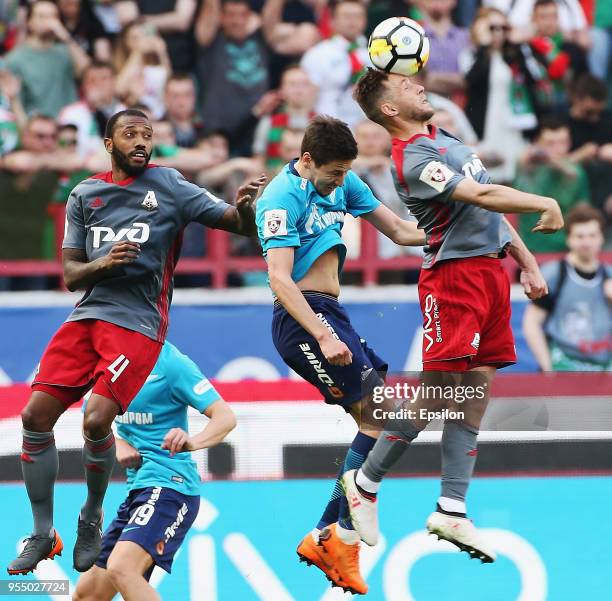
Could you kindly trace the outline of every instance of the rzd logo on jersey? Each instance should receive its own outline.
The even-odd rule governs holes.
[[[91,227],[93,234],[93,240],[92,244],[93,248],[99,248],[101,242],[117,242],[125,239],[130,242],[141,243],[145,242],[149,239],[150,231],[149,225],[145,223],[141,223],[137,222],[132,224],[132,228],[121,228],[117,233],[110,227],[97,226]]]

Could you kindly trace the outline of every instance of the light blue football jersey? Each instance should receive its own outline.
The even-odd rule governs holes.
[[[374,211],[381,203],[376,199],[368,186],[352,171],[348,172],[342,186],[337,188],[329,195],[325,197],[320,196],[311,182],[301,177],[295,169],[294,161],[285,166],[279,174],[269,183],[257,203],[256,218],[259,237],[265,257],[270,248],[295,247],[292,277],[295,282],[303,279],[316,259],[331,248],[337,247],[339,259],[339,271],[342,267],[346,254],[346,248],[340,235],[346,213],[355,217]]]
[[[128,490],[150,487],[167,487],[186,495],[200,495],[200,478],[190,452],[183,452],[170,457],[169,451],[161,448],[165,434],[174,427],[188,431],[187,411],[190,405],[200,413],[221,397],[194,362],[170,343],[165,341],[157,362],[142,388],[123,415],[116,416],[115,422],[119,436],[139,451],[142,457],[142,465],[137,469],[127,469]]]

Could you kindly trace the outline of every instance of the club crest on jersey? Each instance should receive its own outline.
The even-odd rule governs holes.
[[[158,208],[158,203],[156,199],[155,192],[149,190],[140,206],[144,207],[147,211],[152,211]]]
[[[430,161],[422,171],[419,177],[419,180],[432,187],[439,192],[443,192],[447,184],[454,175],[452,171],[443,163],[439,161]]]
[[[283,209],[275,209],[264,212],[264,238],[275,236],[287,235],[287,211]]]

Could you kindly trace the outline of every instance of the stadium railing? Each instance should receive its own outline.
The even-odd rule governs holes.
[[[176,274],[188,274],[211,275],[211,288],[218,289],[227,287],[229,274],[266,270],[265,260],[260,256],[235,256],[231,254],[231,235],[224,231],[211,229],[206,232],[207,253],[202,258],[180,258],[176,270]],[[361,220],[360,252],[357,258],[346,259],[343,271],[358,274],[363,285],[368,286],[379,283],[382,272],[402,272],[421,269],[422,257],[410,255],[388,258],[380,258],[378,250],[378,234],[374,227],[365,221]],[[64,234],[65,214],[64,205],[53,205],[53,213],[57,245],[55,260],[0,260],[0,276],[61,276],[61,243]],[[506,258],[504,264],[512,282],[518,281],[518,272],[512,259]],[[539,264],[561,257],[563,253],[541,253],[537,255]],[[612,263],[612,251],[603,254],[603,261]]]

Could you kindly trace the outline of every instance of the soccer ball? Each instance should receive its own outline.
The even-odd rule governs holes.
[[[408,76],[414,75],[422,69],[429,58],[430,46],[429,41],[422,27],[415,21],[406,17],[392,17],[378,24],[370,36],[368,48],[370,58],[374,66],[383,71]]]

